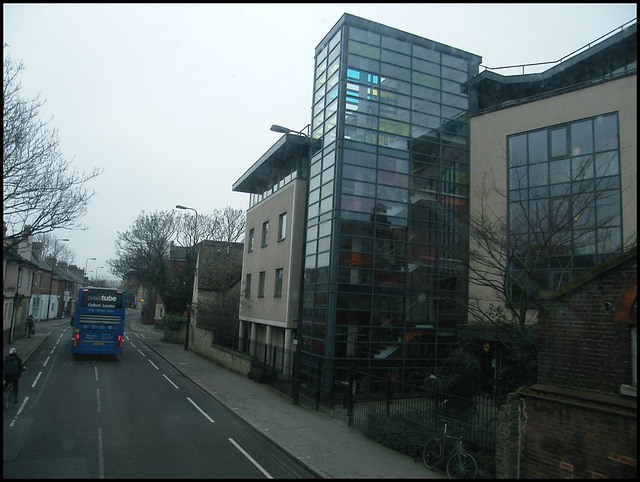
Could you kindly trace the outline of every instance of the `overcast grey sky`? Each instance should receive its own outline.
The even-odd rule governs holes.
[[[55,231],[57,238],[70,238],[69,248],[77,254],[76,264],[82,268],[90,256],[89,271],[103,265],[114,256],[116,233],[126,231],[142,211],[171,210],[177,203],[192,207],[204,215],[227,206],[247,210],[248,194],[231,192],[232,184],[281,136],[268,130],[273,123],[299,130],[310,123],[314,48],[345,12],[480,55],[487,67],[550,61],[555,61],[636,17],[636,4],[364,4],[97,4],[35,5],[3,4],[4,53],[26,66],[21,78],[24,97],[32,98],[38,93],[46,102],[41,114],[59,131],[62,152],[82,171],[89,172],[96,166],[105,172],[87,186],[96,192],[84,221],[87,231]]]

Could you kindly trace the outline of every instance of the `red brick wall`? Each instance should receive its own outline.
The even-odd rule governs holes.
[[[601,477],[614,478],[635,478],[637,473],[637,418],[623,415],[617,415],[591,408],[580,408],[573,405],[562,404],[552,399],[544,400],[525,397],[520,402],[526,418],[526,422],[524,427],[525,439],[521,453],[520,478],[597,478]]]
[[[635,256],[616,268],[605,272],[568,293],[543,304],[539,312],[538,365],[538,383],[551,384],[609,394],[620,394],[620,384],[629,384],[631,379],[630,326],[626,323],[614,322],[616,304],[621,295],[637,278],[637,261]]]
[[[628,315],[637,290],[637,255],[635,249],[608,266],[601,266],[591,279],[578,284],[564,294],[553,295],[542,302],[538,318],[538,384],[510,395],[506,404],[501,407],[496,436],[496,474],[498,478],[635,478],[637,473],[637,401],[635,397],[620,395],[621,385],[631,385],[631,351],[630,326],[637,323],[636,314]]]

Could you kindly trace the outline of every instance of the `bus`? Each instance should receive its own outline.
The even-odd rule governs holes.
[[[84,287],[80,289],[75,314],[71,321],[73,330],[72,354],[77,355],[86,354],[109,355],[121,355],[124,338],[125,310],[125,290],[94,287]]]

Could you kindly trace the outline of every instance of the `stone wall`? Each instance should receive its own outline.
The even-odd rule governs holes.
[[[213,331],[195,327],[190,328],[190,350],[222,366],[242,375],[246,376],[250,371],[252,357],[221,346],[212,346]],[[183,332],[183,341],[184,339],[184,330]]]

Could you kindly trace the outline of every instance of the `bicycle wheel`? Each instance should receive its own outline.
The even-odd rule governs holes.
[[[12,389],[11,385],[7,385],[4,389],[3,394],[3,408],[5,412],[8,408],[11,401],[12,395]]]
[[[430,437],[425,444],[423,452],[423,462],[426,468],[432,470],[439,464],[441,457],[441,443],[439,437]]]
[[[446,468],[447,474],[450,479],[458,479],[467,478],[474,479],[477,475],[477,464],[475,459],[471,454],[463,452],[459,452],[448,459]]]

